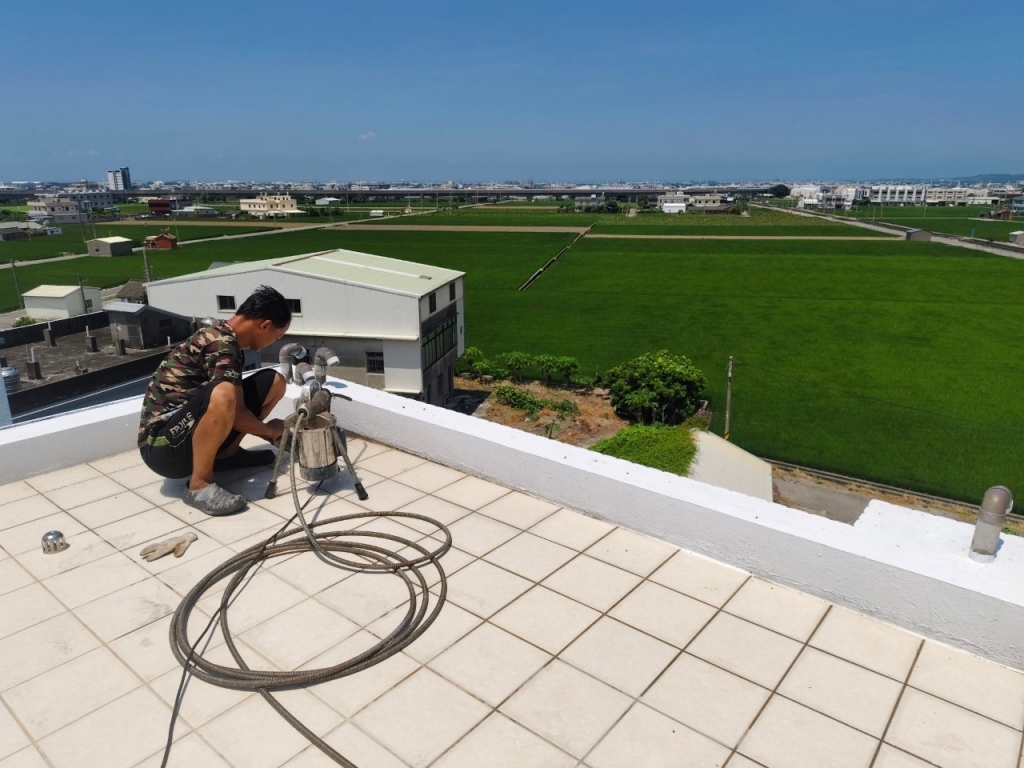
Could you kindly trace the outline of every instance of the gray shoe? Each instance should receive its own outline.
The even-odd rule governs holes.
[[[186,487],[182,495],[184,503],[201,511],[208,515],[219,516],[234,514],[242,510],[248,504],[244,496],[233,494],[216,484],[210,484],[196,491],[190,489]]]

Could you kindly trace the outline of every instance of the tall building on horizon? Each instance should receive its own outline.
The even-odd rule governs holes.
[[[108,170],[107,175],[108,183],[107,181],[108,189],[112,191],[121,191],[130,190],[132,186],[130,176],[130,172],[128,167],[122,167],[114,170]]]

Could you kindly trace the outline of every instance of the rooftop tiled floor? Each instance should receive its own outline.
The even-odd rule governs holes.
[[[415,766],[446,768],[630,768],[726,765],[730,768],[1020,768],[1024,714],[1024,675],[666,544],[380,445],[353,440],[352,449],[371,499],[360,504],[344,481],[312,502],[322,517],[360,510],[406,510],[434,517],[451,527],[455,548],[442,559],[449,578],[448,602],[437,622],[407,650],[358,675],[280,695],[284,705],[363,768]],[[292,513],[290,495],[261,500],[268,473],[235,473],[229,486],[252,500],[247,512],[232,518],[209,519],[179,502],[181,483],[158,479],[130,452],[0,487],[0,768],[158,766],[180,670],[167,645],[170,614],[199,577],[236,552],[263,539]],[[285,669],[326,666],[357,654],[393,629],[407,595],[399,579],[331,570],[308,554],[271,562],[232,606],[232,628],[251,665]],[[309,768],[332,765],[256,695],[225,690],[192,680],[186,696],[170,765]],[[199,536],[185,556],[146,563],[137,556],[143,544],[187,531]],[[433,532],[419,521],[376,520],[366,525],[419,540]],[[55,527],[66,533],[72,548],[50,557],[39,552],[40,534]],[[222,639],[216,639],[207,656],[228,660]],[[210,596],[199,607],[212,612],[219,598]]]

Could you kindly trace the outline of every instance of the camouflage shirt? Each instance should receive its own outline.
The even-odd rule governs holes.
[[[219,321],[211,326],[202,328],[169,353],[156,370],[145,394],[140,424],[139,445],[143,444],[150,427],[159,422],[166,421],[178,409],[187,403],[200,387],[210,382],[229,381],[240,383],[243,364],[243,353],[234,331],[226,321]]]

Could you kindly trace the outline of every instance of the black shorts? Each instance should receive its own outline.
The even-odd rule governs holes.
[[[192,439],[196,425],[207,409],[213,388],[221,382],[210,382],[198,390],[187,403],[176,411],[168,420],[152,426],[147,434],[146,442],[141,446],[141,455],[146,466],[161,476],[169,478],[183,478],[192,475],[193,458]],[[277,374],[274,369],[265,369],[243,379],[241,385],[245,407],[259,419]],[[218,454],[230,446],[240,435],[233,429],[218,449]]]

